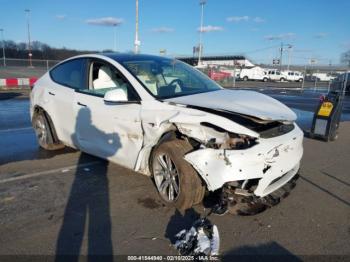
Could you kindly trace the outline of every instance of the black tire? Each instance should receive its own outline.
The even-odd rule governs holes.
[[[183,140],[171,140],[161,144],[152,152],[151,166],[154,183],[162,201],[169,205],[173,205],[181,210],[185,210],[201,202],[203,199],[205,192],[205,188],[200,177],[194,169],[183,157],[187,153],[193,149],[189,143]],[[178,183],[178,193],[173,195],[175,199],[169,200],[169,192],[170,188],[165,188],[162,193],[160,187],[166,178],[163,176],[164,180],[160,181],[158,180],[163,178],[160,174],[164,169],[159,166],[161,166],[159,158],[165,157],[165,161],[167,161],[165,155],[169,157],[171,161],[171,165],[177,172],[176,178],[174,181]],[[169,179],[169,180],[173,181],[174,176]]]
[[[263,82],[267,82],[268,80],[268,78],[263,78]]]
[[[54,127],[52,122],[50,126],[50,121],[48,120],[48,116],[42,111],[37,111],[34,115],[32,121],[33,128],[34,128],[37,139],[39,146],[46,150],[56,150],[61,149],[65,146],[62,143],[58,142],[54,135],[55,133]]]
[[[243,79],[243,81],[248,81],[248,77],[246,76],[244,76]]]
[[[282,77],[281,79],[280,77],[280,81],[283,82],[286,80],[286,79]]]
[[[303,82],[303,79],[301,78],[300,77],[299,82]]]

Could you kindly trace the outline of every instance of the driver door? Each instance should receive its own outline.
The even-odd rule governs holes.
[[[128,168],[134,169],[139,151],[141,150],[143,139],[143,134],[141,126],[140,111],[141,108],[139,96],[124,76],[112,65],[102,60],[96,59],[91,59],[88,63],[88,86],[84,89],[75,90],[75,108],[77,117],[76,132],[76,141],[81,149],[86,152],[115,162]],[[115,103],[105,102],[104,97],[105,93],[109,91],[118,88],[122,89],[127,93],[128,101]]]

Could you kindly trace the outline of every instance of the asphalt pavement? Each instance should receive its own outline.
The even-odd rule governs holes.
[[[161,202],[150,178],[97,158],[68,148],[54,152],[47,152],[39,148],[30,124],[27,93],[9,91],[0,93],[0,255],[36,255],[79,254],[92,255],[96,254],[133,255],[178,254],[171,245],[177,232],[184,228],[189,228],[193,221],[204,212],[204,207],[199,205],[183,214]],[[330,143],[305,138],[305,152],[297,186],[290,195],[278,205],[256,216],[211,216],[210,220],[218,226],[221,238],[221,255],[287,255],[296,259],[316,258],[317,255],[326,255],[326,260],[349,259],[350,255],[350,161],[350,122],[350,105],[348,97],[345,102],[338,141]],[[306,132],[310,127],[313,112],[324,90],[309,90],[303,91],[284,89],[257,88],[256,90],[272,96],[290,106],[298,115],[298,123]],[[226,261],[232,261],[229,256]]]

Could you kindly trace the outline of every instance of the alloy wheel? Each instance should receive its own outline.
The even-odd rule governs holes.
[[[164,153],[156,155],[153,161],[153,170],[154,180],[158,191],[162,198],[167,202],[172,202],[176,201],[179,195],[180,191],[180,180],[179,173],[174,163],[168,154]]]

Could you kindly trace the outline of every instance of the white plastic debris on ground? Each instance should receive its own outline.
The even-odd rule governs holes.
[[[219,251],[220,243],[219,233],[218,229],[216,225],[212,225],[208,219],[198,219],[189,230],[183,230],[176,234],[176,238],[178,239],[175,244],[175,248],[178,250],[181,255],[191,255],[198,256],[202,255],[211,256],[219,255]]]

